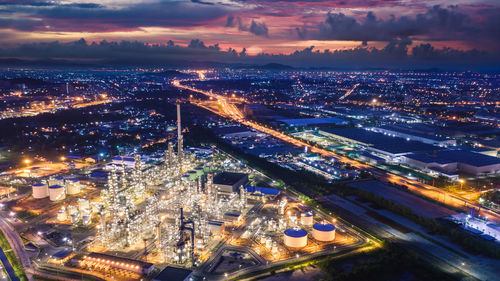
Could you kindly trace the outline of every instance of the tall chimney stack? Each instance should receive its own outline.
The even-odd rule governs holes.
[[[180,109],[180,105],[181,104],[177,103],[177,124],[178,142],[178,157],[179,163],[183,163],[182,162],[183,142],[181,124],[181,118]]]

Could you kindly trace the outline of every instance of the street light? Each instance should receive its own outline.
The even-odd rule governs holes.
[[[27,165],[29,165],[31,162],[31,160],[29,159],[25,159],[23,162]]]
[[[458,180],[460,184],[460,189],[462,190],[463,189],[463,185],[465,181],[466,180],[460,179]]]

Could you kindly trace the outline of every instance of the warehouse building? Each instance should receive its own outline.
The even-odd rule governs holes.
[[[248,174],[240,173],[226,172],[222,172],[213,177],[213,184],[218,193],[228,195],[232,193],[239,193],[240,187],[245,186],[249,181]]]
[[[375,127],[370,129],[371,131],[381,133],[385,135],[393,136],[409,140],[416,141],[442,147],[455,146],[457,141],[453,139],[449,139],[433,135],[434,134],[425,134],[413,129],[410,127],[406,127],[395,125],[384,125],[386,126]]]
[[[440,151],[435,151],[428,153],[418,153],[406,155],[402,158],[404,163],[410,166],[427,172],[440,171],[452,175],[455,173],[462,173],[475,176],[484,175],[496,174],[500,172],[500,159],[498,158],[462,150],[444,150]]]
[[[318,131],[320,134],[348,145],[355,145],[365,149],[375,155],[381,157],[390,162],[401,163],[401,157],[412,153],[430,151],[431,151],[437,148],[432,145],[420,142],[409,140],[403,140],[394,136],[390,136],[359,128],[336,128],[334,129],[327,129]]]

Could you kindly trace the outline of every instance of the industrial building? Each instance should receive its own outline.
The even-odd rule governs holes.
[[[418,153],[406,155],[404,156],[402,161],[409,166],[428,172],[436,172],[443,171],[443,176],[447,176],[447,174],[460,173],[476,176],[492,174],[496,174],[500,172],[500,158],[488,156],[482,154],[461,150],[442,150],[440,151],[434,151],[426,153]]]
[[[233,193],[238,193],[241,186],[245,186],[249,181],[248,174],[240,173],[226,172],[222,172],[213,177],[213,184],[218,193],[229,195]]]
[[[382,157],[388,161],[395,162],[400,162],[400,157],[409,154],[416,152],[432,151],[432,150],[436,149],[436,146],[416,141],[408,140],[402,140],[401,138],[386,135],[359,128],[336,128],[334,129],[326,129],[318,131],[320,134],[340,142],[350,145],[355,145],[363,148]]]
[[[313,126],[322,125],[344,125],[348,124],[348,121],[339,118],[333,117],[326,117],[322,118],[308,118],[286,119],[282,119],[276,120],[279,122],[284,124],[288,126],[299,127]]]
[[[449,139],[442,137],[437,136],[433,134],[426,134],[422,133],[418,130],[415,130],[410,127],[406,127],[395,125],[384,125],[386,126],[374,127],[369,130],[375,132],[382,133],[385,135],[393,136],[413,141],[416,141],[442,147],[455,146],[456,144],[456,139]]]
[[[122,270],[131,271],[143,275],[148,275],[154,268],[154,264],[133,259],[126,258],[105,254],[92,252],[82,257],[82,261],[87,263],[91,263],[95,266],[103,265]]]

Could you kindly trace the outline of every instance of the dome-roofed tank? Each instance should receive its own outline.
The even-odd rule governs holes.
[[[335,226],[329,223],[317,223],[313,225],[313,236],[316,240],[325,242],[332,241],[335,239]]]
[[[43,183],[36,183],[32,185],[32,189],[33,197],[37,199],[44,198],[48,196],[49,196],[48,185]]]
[[[293,248],[301,248],[306,246],[307,244],[307,233],[308,232],[303,229],[288,229],[284,231],[284,242],[285,246]]]

